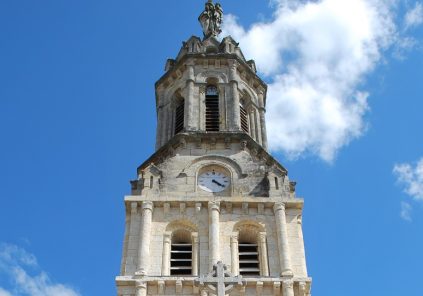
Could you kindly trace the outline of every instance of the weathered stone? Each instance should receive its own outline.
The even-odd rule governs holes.
[[[156,152],[137,169],[138,180],[131,181],[131,195],[125,197],[126,216],[121,273],[116,279],[119,296],[134,295],[262,295],[310,296],[311,280],[307,274],[302,228],[303,200],[295,195],[295,183],[289,179],[287,170],[267,152],[267,138],[265,116],[267,85],[257,76],[254,62],[246,60],[238,44],[229,36],[220,41],[214,38],[218,33],[221,19],[221,7],[210,0],[200,18],[206,39],[193,36],[184,43],[176,59],[167,61],[165,75],[156,83],[157,123]],[[217,104],[215,130],[210,130],[210,99]],[[246,263],[242,254],[245,247],[255,257]],[[199,175],[208,176],[211,186],[202,186]],[[225,271],[223,262],[227,264],[232,274]],[[214,177],[214,173],[219,173],[219,181]]]

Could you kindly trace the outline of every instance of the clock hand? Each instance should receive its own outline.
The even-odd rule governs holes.
[[[213,179],[212,182],[216,184],[221,187],[225,187],[225,186]]]

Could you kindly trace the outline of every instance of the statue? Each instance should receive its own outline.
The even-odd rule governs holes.
[[[221,26],[223,19],[223,9],[219,3],[213,4],[213,0],[209,0],[205,5],[205,9],[199,17],[199,21],[202,27],[205,39],[213,36],[214,37],[218,36],[221,32]]]

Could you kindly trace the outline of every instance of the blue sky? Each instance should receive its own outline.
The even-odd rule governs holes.
[[[166,58],[175,57],[183,41],[202,32],[196,18],[203,8],[203,1],[104,1],[21,0],[0,1],[0,296],[38,296],[115,295],[114,277],[119,271],[124,221],[123,196],[129,192],[129,180],[136,178],[136,168],[154,151],[155,131],[154,83],[163,73]],[[269,84],[268,117],[274,155],[289,169],[291,179],[298,181],[297,194],[305,198],[304,231],[309,272],[313,279],[313,294],[329,296],[384,295],[417,295],[423,260],[423,160],[422,114],[423,100],[422,3],[417,1],[394,0],[318,1],[271,1],[226,1],[222,2],[226,15],[225,31],[237,38],[247,58],[256,59],[261,75]]]

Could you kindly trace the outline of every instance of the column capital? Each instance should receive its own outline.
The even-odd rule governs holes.
[[[301,225],[302,225],[302,215],[298,215],[297,218],[297,223]]]
[[[147,287],[147,283],[145,281],[137,280],[135,282],[136,289],[146,289]]]
[[[300,282],[299,285],[300,292],[302,292],[305,296],[305,294],[307,287],[307,283],[305,282]]]
[[[257,87],[256,92],[257,90],[257,94],[262,95],[264,95],[266,91],[263,87]]]
[[[290,279],[291,280],[283,280],[282,282],[284,290],[285,289],[292,289],[294,284],[294,281]]]
[[[186,67],[186,72],[185,77],[187,80],[187,85],[188,83],[189,82],[195,82],[195,68],[194,70],[195,62],[192,60],[188,60],[186,63],[187,69]]]
[[[171,243],[171,233],[169,232],[165,232],[164,235],[164,242],[167,243]]]
[[[275,212],[280,211],[285,211],[286,209],[286,203],[282,202],[278,202],[274,204],[274,210]]]
[[[240,64],[236,59],[231,59],[227,61],[229,62],[228,63],[231,70],[236,70],[237,68]]]
[[[219,212],[220,212],[220,202],[209,202],[208,205],[209,211],[211,211],[215,210]]]
[[[195,65],[195,60],[193,59],[189,59],[184,63],[188,66],[190,66],[194,67]]]
[[[230,238],[231,243],[238,243],[239,238],[237,233],[235,233],[231,235]]]
[[[140,281],[138,280],[135,282],[136,290],[135,296],[146,296],[147,294],[147,283],[144,281]]]
[[[229,67],[229,78],[230,82],[238,82],[236,81],[237,77],[237,69],[239,65],[240,65],[238,61],[234,60],[230,60],[228,61]]]
[[[131,205],[131,214],[135,214],[137,213],[138,203],[136,202],[132,202]]]
[[[259,232],[258,234],[258,238],[260,242],[265,242],[266,240],[267,235],[266,232]]]
[[[197,232],[193,232],[191,235],[192,240],[193,244],[197,244],[199,241],[199,236]]]
[[[145,211],[143,210],[148,210],[153,211],[154,204],[152,203],[154,202],[149,201],[145,201],[143,202],[142,203],[142,210]]]

